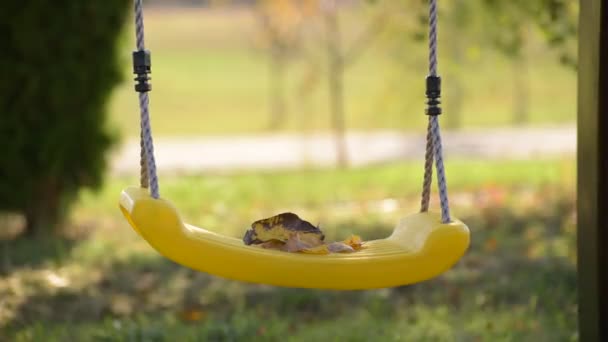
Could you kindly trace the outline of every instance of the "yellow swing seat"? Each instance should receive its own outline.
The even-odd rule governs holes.
[[[168,201],[151,197],[146,189],[131,187],[121,193],[120,208],[134,230],[161,254],[179,264],[200,271],[239,281],[289,287],[349,290],[392,287],[423,281],[436,276],[447,270],[460,259],[469,246],[469,228],[458,220],[443,224],[438,213],[416,213],[403,218],[389,237],[366,242],[363,250],[353,253],[318,255],[282,252],[246,245],[239,239],[222,235],[184,223],[173,205]]]

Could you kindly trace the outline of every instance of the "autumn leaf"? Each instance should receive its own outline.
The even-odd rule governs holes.
[[[360,236],[354,235],[340,242],[333,242],[328,244],[324,242],[324,235],[319,228],[314,226],[308,222],[299,218],[296,214],[290,213],[283,213],[272,217],[256,221],[251,225],[251,229],[247,230],[243,239],[245,245],[257,245],[266,249],[271,249],[294,253],[317,254],[321,255],[333,253],[351,253],[363,248],[363,242]]]
[[[113,314],[118,315],[132,315],[134,308],[134,304],[132,298],[126,295],[122,294],[116,294],[111,297],[110,302],[110,310]]]
[[[351,236],[343,241],[343,243],[349,246],[355,250],[359,250],[363,248],[363,242],[360,236],[356,235],[351,235]]]
[[[342,242],[333,242],[328,245],[328,250],[332,253],[355,252],[354,251],[356,250],[354,248]]]
[[[276,249],[280,250],[284,248],[285,244],[286,243],[281,241],[275,240],[269,240],[271,241],[267,241],[260,244],[260,247],[267,249]]]
[[[324,244],[319,246],[318,246],[302,250],[301,252],[307,254],[319,254],[321,255],[326,254],[330,254],[330,252],[328,248],[328,245]]]
[[[179,316],[183,321],[196,322],[200,321],[206,318],[208,314],[204,311],[200,309],[196,308],[190,308],[184,310],[180,312]]]
[[[310,244],[319,243],[324,240],[324,236],[319,228],[306,221],[299,218],[296,214],[290,213],[283,213],[269,218],[256,221],[252,224],[250,228],[246,233],[243,239],[245,245],[258,244],[273,240],[281,241],[286,243],[295,233],[299,234],[299,239]]]
[[[288,252],[298,252],[307,249],[315,247],[323,243],[319,240],[318,239],[318,243],[313,244],[302,240],[299,233],[295,233],[290,236],[290,237],[285,244],[285,250]]]
[[[488,238],[484,244],[484,250],[488,252],[495,252],[498,246],[498,241],[494,238]]]

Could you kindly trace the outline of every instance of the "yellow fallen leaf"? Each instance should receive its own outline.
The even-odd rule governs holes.
[[[299,233],[294,233],[296,234],[292,234],[285,244],[285,250],[288,252],[298,252],[303,250],[306,249],[314,247],[314,246],[306,242],[301,240]]]
[[[325,254],[329,254],[330,252],[328,248],[328,245],[324,244],[318,246],[301,250],[302,253],[311,254],[318,254],[322,255]]]
[[[207,313],[206,312],[199,309],[187,309],[183,311],[182,311],[179,315],[182,320],[192,322],[197,322],[202,320],[206,318],[207,317]]]
[[[351,235],[351,236],[343,241],[343,243],[351,247],[355,250],[359,250],[363,248],[363,242],[360,236],[356,235]]]
[[[342,242],[334,242],[327,245],[328,250],[332,253],[342,253],[346,252],[351,253],[349,252],[353,252],[356,250],[354,248]]]
[[[132,315],[135,305],[131,297],[123,294],[116,294],[111,297],[110,302],[110,310],[113,314],[118,315]]]
[[[484,250],[488,252],[495,252],[498,246],[498,241],[494,238],[489,238],[484,244]]]
[[[303,234],[298,232],[296,234],[299,240],[300,241],[312,247],[318,246],[324,244],[324,242],[320,237],[319,235],[315,234]]]
[[[270,249],[283,250],[285,246],[285,242],[280,241],[276,240],[269,240],[271,241],[267,241],[260,244],[260,247],[267,249]]]

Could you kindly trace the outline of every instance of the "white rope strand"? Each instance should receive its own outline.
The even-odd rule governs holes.
[[[149,97],[147,92],[139,92],[139,102],[141,118],[140,117],[141,127],[141,135],[143,150],[141,154],[145,160],[145,164],[147,171],[147,177],[149,181],[151,197],[155,198],[159,198],[159,189],[157,176],[152,134],[150,122],[149,107]],[[143,8],[142,0],[135,0],[134,7],[135,5],[136,46],[139,51],[145,50],[144,39]]]
[[[430,197],[432,181],[434,152],[433,147],[432,128],[431,117],[430,115],[427,127],[426,148],[424,173],[423,188],[421,202],[421,212],[427,212],[429,208]],[[429,7],[429,76],[437,76],[437,5],[436,0],[430,0]]]
[[[442,144],[439,124],[437,116],[430,116],[434,149],[435,159],[435,164],[437,171],[437,180],[439,191],[441,211],[442,222],[445,223],[451,222],[447,186],[447,181],[446,179],[442,153]]]
[[[437,76],[437,13],[437,0],[430,0],[429,13],[429,72],[430,76]]]
[[[421,206],[421,212],[428,211],[430,199],[430,192],[432,180],[433,168],[433,161],[435,161],[435,166],[437,170],[437,176],[441,208],[442,223],[446,223],[451,221],[447,188],[447,181],[445,175],[445,169],[443,161],[443,154],[439,123],[437,115],[429,115],[429,123],[427,129],[427,138],[425,160],[425,166]],[[438,15],[437,6],[437,0],[430,0],[429,7],[429,76],[437,77],[437,19]]]
[[[424,166],[424,180],[422,184],[422,198],[420,206],[420,212],[427,212],[429,209],[429,204],[431,197],[431,185],[433,178],[433,141],[431,120],[431,116],[429,116],[429,124],[427,125],[426,146],[426,150]],[[430,0],[429,7],[429,76],[437,76],[437,0]]]
[[[144,142],[143,136],[143,132],[141,129],[141,123],[140,125],[140,187],[143,188],[148,189],[149,187],[148,171],[146,157]]]
[[[142,0],[135,0],[135,14],[136,36],[136,43],[137,49],[141,51],[145,49],[144,40],[144,34],[143,11],[143,4]]]
[[[426,146],[424,174],[423,187],[421,203],[421,212],[427,212],[429,208],[430,197],[432,181],[434,153],[433,148],[432,133],[432,129],[430,118],[427,127]]]
[[[148,173],[148,177],[150,186],[150,193],[153,198],[159,198],[159,189],[155,161],[153,143],[149,115],[149,98],[148,93],[139,93],[139,100],[141,111],[141,127],[143,138],[143,142]]]

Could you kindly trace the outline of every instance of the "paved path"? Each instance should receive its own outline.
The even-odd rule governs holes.
[[[277,134],[264,136],[255,136],[172,138],[159,138],[155,140],[155,150],[158,167],[161,173],[194,173],[207,170],[218,170],[298,168],[304,166],[326,166],[335,164],[335,153],[332,136],[327,134],[314,134],[307,136],[288,134]],[[533,128],[501,128],[484,130],[447,132],[442,133],[446,159],[468,158],[497,159],[527,159],[543,157],[572,156],[576,153],[576,129],[573,125]],[[351,132],[346,137],[351,164],[357,166],[397,160],[423,160],[425,139],[423,134],[406,133],[394,131],[381,131],[370,133]],[[137,174],[139,165],[139,141],[133,140],[126,142],[113,157],[113,172],[120,174]]]

